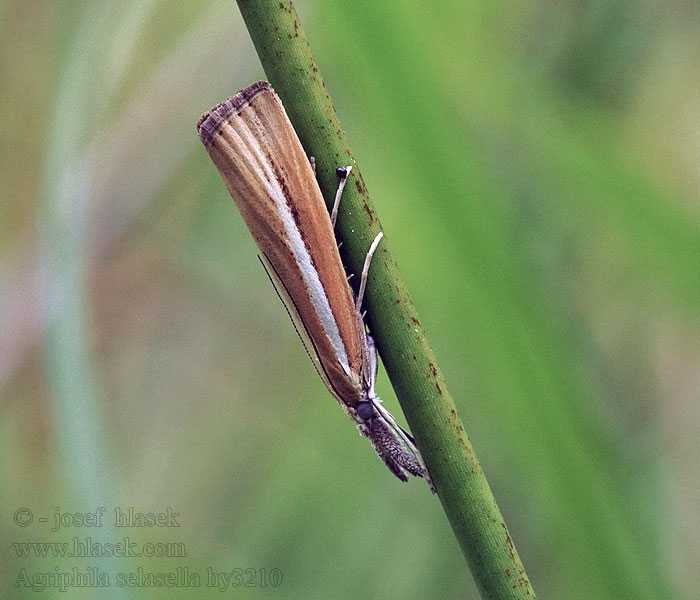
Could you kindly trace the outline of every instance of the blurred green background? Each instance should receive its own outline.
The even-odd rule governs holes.
[[[319,382],[258,260],[253,243],[195,132],[200,113],[263,75],[234,1],[0,1],[0,195],[0,575],[3,598],[371,598],[478,598],[474,585],[438,502],[420,481],[404,485],[392,478]],[[296,0],[298,11],[394,252],[533,584],[540,598],[696,598],[700,579],[700,402],[700,224],[698,144],[700,140],[700,8],[694,3],[663,4],[648,1],[470,2]],[[22,543],[87,542],[153,544],[158,557],[60,557],[56,546],[28,547]],[[177,513],[178,527],[113,528],[114,509]],[[55,587],[56,574],[93,567],[110,577],[109,588]],[[200,574],[200,587],[146,587],[146,573],[187,573]],[[78,527],[75,513],[91,513],[105,506],[103,527]],[[381,373],[377,389],[391,410],[399,411],[386,377]],[[136,585],[117,586],[117,573],[134,573]],[[28,585],[36,575],[49,583],[43,593]],[[232,574],[231,580],[207,578],[207,570]],[[52,532],[57,511],[66,525]]]

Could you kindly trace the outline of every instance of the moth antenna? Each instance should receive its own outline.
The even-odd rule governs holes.
[[[309,333],[305,322],[294,304],[293,300],[286,289],[283,282],[277,275],[272,264],[267,259],[264,254],[258,257],[260,262],[285,310],[300,341],[315,371],[334,397],[344,406],[339,393],[333,386],[326,372],[315,345],[313,339]],[[298,324],[295,318],[295,314],[299,321]]]

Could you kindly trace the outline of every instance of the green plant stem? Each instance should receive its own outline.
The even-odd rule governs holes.
[[[409,425],[433,480],[439,497],[483,597],[497,599],[534,598],[534,593],[492,493],[464,429],[397,266],[390,253],[387,240],[383,240],[373,261],[368,282],[367,308],[370,328]],[[329,206],[337,186],[335,170],[338,165],[353,165],[352,177],[344,195],[337,226],[339,236],[343,241],[343,257],[352,272],[359,273],[371,240],[382,229],[315,61],[291,0],[237,0],[238,4],[267,76],[280,97],[307,153],[316,158],[317,177]]]

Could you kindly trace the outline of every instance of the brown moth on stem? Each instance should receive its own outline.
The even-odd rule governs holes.
[[[408,481],[406,473],[430,479],[412,437],[400,427],[382,405],[374,390],[377,368],[377,355],[373,339],[366,331],[361,308],[370,262],[383,234],[379,233],[369,248],[362,273],[357,298],[353,297],[339,254],[333,227],[343,189],[352,167],[339,167],[338,174],[341,179],[330,219],[311,165],[278,97],[268,82],[260,81],[249,86],[203,115],[197,125],[200,138],[209,153],[254,239],[261,253],[261,259],[295,323],[315,367],[323,382],[390,470],[401,480]]]

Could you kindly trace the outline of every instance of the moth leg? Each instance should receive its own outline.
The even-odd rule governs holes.
[[[373,421],[382,420],[384,426],[391,434],[399,445],[401,451],[399,456],[396,460],[410,472],[415,475],[424,476],[434,494],[435,489],[426,467],[411,435],[406,432],[401,426],[397,424],[393,417],[378,401],[378,399],[370,400],[380,415],[379,419],[372,419]],[[408,448],[407,452],[403,447],[401,441]],[[415,468],[419,472],[413,472]]]
[[[355,306],[358,313],[360,312],[366,285],[370,264],[377,247],[383,236],[383,232],[379,232],[373,241],[367,253],[363,267],[358,293],[356,300]]]
[[[383,232],[379,232],[373,241],[368,251],[364,264],[361,276],[360,286],[356,300],[356,308],[359,314],[362,303],[369,269],[372,257],[380,241],[383,236]],[[346,167],[338,167],[336,173],[340,180],[336,193],[333,206],[330,215],[332,226],[335,227],[339,206],[343,191],[353,166]]]
[[[351,165],[346,167],[338,167],[336,173],[340,180],[336,193],[330,217],[331,219],[332,226],[335,227],[336,220],[341,197],[349,175],[352,169]]]
[[[421,462],[412,454],[407,451],[396,434],[381,417],[377,416],[368,420],[368,430],[370,442],[379,456],[390,470],[402,481],[409,481],[404,470],[415,476],[422,477],[425,472]]]
[[[366,355],[365,360],[367,365],[365,374],[365,369],[363,369],[363,373],[367,387],[368,398],[374,401],[381,402],[376,395],[375,387],[378,367],[377,353],[375,343],[371,335],[365,333],[366,347]]]
[[[418,477],[425,477],[431,491],[435,494],[435,488],[411,436],[397,425],[390,413],[382,408],[377,397],[373,399],[360,402],[355,408],[356,415],[359,419],[358,430],[363,436],[368,437],[375,451],[380,458],[396,477],[403,481],[407,481],[406,472]]]
[[[375,387],[378,364],[375,342],[370,334],[365,335],[367,356],[366,361],[368,365],[366,374],[368,390],[368,399],[372,404],[379,415],[379,419],[383,420],[385,425],[390,429],[393,436],[398,436],[409,451],[412,456],[409,462],[413,468],[417,462],[421,473],[426,479],[432,491],[435,491],[432,481],[429,476],[427,469],[415,444],[413,437],[397,424],[392,414],[381,405],[381,400],[376,396]],[[375,446],[375,450],[383,457],[383,455]],[[403,448],[401,448],[401,454],[407,454]],[[368,430],[371,439],[371,426]],[[378,419],[373,417],[372,422]],[[408,468],[409,472],[415,473]]]
[[[315,178],[316,176],[316,164],[315,157],[311,156],[309,156],[309,160],[314,176]]]

